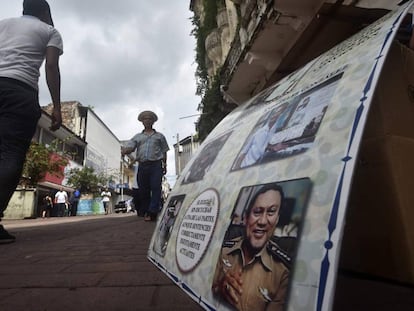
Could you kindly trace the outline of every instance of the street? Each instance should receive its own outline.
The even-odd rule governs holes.
[[[74,310],[80,311],[87,310],[203,310],[197,304],[151,263],[147,259],[147,248],[156,223],[145,222],[134,214],[116,214],[96,216],[83,216],[42,219],[12,220],[3,220],[2,223],[7,230],[17,238],[16,243],[0,245],[0,307],[1,311]]]

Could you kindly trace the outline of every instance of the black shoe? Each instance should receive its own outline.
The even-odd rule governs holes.
[[[5,244],[15,242],[16,239],[15,236],[12,235],[7,232],[1,224],[0,227],[0,244]]]

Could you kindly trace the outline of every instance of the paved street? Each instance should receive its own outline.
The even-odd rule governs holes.
[[[3,220],[2,223],[8,231],[17,237],[17,243],[0,245],[0,311],[18,311],[89,310],[177,310],[192,311],[203,310],[197,304],[152,264],[147,259],[147,249],[155,224],[150,222],[145,222],[134,214],[115,214],[106,216],[83,216],[59,218],[23,220]]]
[[[203,309],[199,306],[152,264],[147,259],[147,248],[156,223],[145,222],[134,214],[114,214],[106,216],[84,216],[41,219],[15,220],[3,220],[2,224],[17,237],[17,243],[0,245],[0,311],[91,311],[122,311],[127,310],[176,311],[199,311]],[[394,285],[355,278],[340,274],[337,286],[337,295],[333,311],[349,310],[411,310],[414,303],[413,288]]]

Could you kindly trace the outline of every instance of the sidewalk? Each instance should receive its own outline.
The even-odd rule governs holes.
[[[147,249],[156,223],[145,222],[134,214],[112,214],[105,216],[85,216],[24,220],[3,220],[2,223],[6,229],[17,237],[16,243],[0,245],[0,311],[53,311],[78,310],[76,311],[125,310],[171,310],[198,311],[203,309],[198,305],[147,259]]]

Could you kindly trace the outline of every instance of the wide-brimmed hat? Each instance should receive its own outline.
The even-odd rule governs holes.
[[[138,116],[138,120],[142,122],[145,117],[151,117],[155,123],[158,119],[157,115],[154,112],[150,111],[145,111],[141,112]]]

